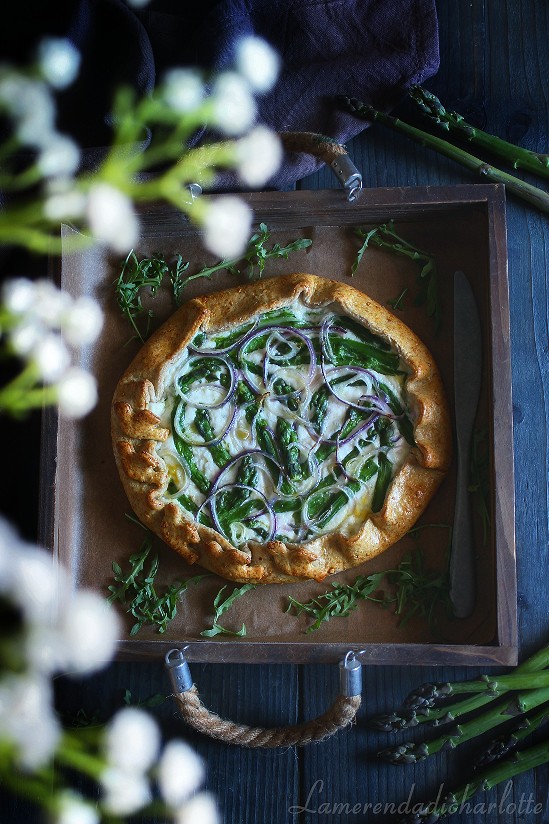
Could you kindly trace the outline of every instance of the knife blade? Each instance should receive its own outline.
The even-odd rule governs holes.
[[[455,617],[466,618],[473,612],[476,596],[475,561],[472,511],[469,489],[471,444],[482,379],[482,335],[478,307],[471,286],[464,272],[456,271],[454,275],[454,378],[455,426],[457,463],[456,497],[450,561],[450,595]]]

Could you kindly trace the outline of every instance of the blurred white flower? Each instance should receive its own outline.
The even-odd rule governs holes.
[[[222,258],[234,258],[243,252],[250,234],[252,215],[250,208],[238,197],[229,195],[212,200],[208,207],[203,220],[204,236],[204,243],[210,251]]]
[[[158,727],[153,718],[142,710],[136,707],[128,707],[119,711],[113,718],[106,729],[104,743],[105,754],[109,765],[128,773],[136,772],[143,773],[150,768],[157,758],[160,745],[160,735]]]
[[[52,333],[48,333],[38,341],[31,353],[31,358],[39,372],[41,380],[45,383],[51,384],[57,382],[70,365],[70,355],[65,345],[59,336]]]
[[[72,175],[77,169],[80,162],[80,150],[76,143],[69,137],[55,133],[42,147],[37,162],[41,174],[46,178],[61,175]]]
[[[61,320],[61,330],[68,343],[74,346],[83,346],[91,343],[96,340],[102,328],[103,322],[103,313],[98,303],[91,297],[85,295],[76,299],[71,307],[66,311]]]
[[[280,61],[278,55],[266,41],[256,36],[246,36],[239,41],[236,48],[236,66],[239,72],[246,78],[250,85],[256,92],[263,93],[269,91],[274,85],[278,77]]]
[[[183,804],[175,813],[174,818],[175,824],[219,824],[220,818],[215,800],[211,794],[206,792],[202,792]]]
[[[203,782],[205,777],[205,770],[201,760],[188,744],[180,740],[174,740],[167,743],[162,753],[158,766],[157,778],[161,796],[170,807],[178,807],[196,791]]]
[[[67,187],[60,191],[54,191],[46,197],[43,208],[45,217],[52,221],[62,221],[63,219],[80,217],[84,214],[86,205],[86,198],[83,193],[75,189],[72,190]]]
[[[4,675],[0,681],[0,730],[3,739],[12,742],[17,749],[17,759],[22,766],[29,769],[37,768],[49,760],[57,746],[60,736],[60,726],[52,710],[52,695],[50,681],[37,673],[17,675],[11,674]]]
[[[66,664],[72,673],[87,674],[104,666],[112,659],[119,632],[119,621],[115,611],[106,600],[93,591],[84,589],[76,591],[66,604],[60,623],[60,631],[65,648]]]
[[[28,621],[34,623],[51,622],[58,605],[58,596],[67,581],[66,571],[58,565],[47,552],[36,547],[25,544],[15,533],[11,549],[13,566],[12,589],[11,595],[14,601],[23,611]]]
[[[102,802],[107,811],[113,815],[131,815],[139,810],[151,801],[151,790],[147,778],[140,773],[128,772],[109,766],[101,775],[100,781],[103,791],[103,797]]]
[[[265,184],[279,168],[282,157],[282,145],[276,133],[262,125],[258,125],[236,143],[236,147],[238,162],[237,171],[242,182],[253,187],[258,187]]]
[[[57,403],[60,414],[68,418],[78,419],[88,414],[95,406],[98,400],[97,383],[93,375],[78,367],[70,367],[60,379],[57,384]]]
[[[110,247],[116,252],[122,253],[126,252],[134,246],[138,237],[138,222],[130,198],[118,189],[107,183],[101,182],[91,186],[88,197],[87,214],[90,230],[97,239]]]
[[[34,282],[26,278],[15,278],[5,282],[2,288],[2,302],[5,308],[12,314],[23,314],[30,310],[33,304],[35,296],[35,286]]]
[[[65,88],[71,84],[77,76],[80,64],[80,54],[71,41],[66,38],[58,38],[50,37],[42,40],[38,48],[38,61],[41,72],[45,80],[53,87],[59,89]]]
[[[9,333],[10,346],[15,354],[25,357],[37,346],[44,334],[44,330],[42,326],[36,323],[35,319],[26,318],[12,330]]]
[[[240,75],[235,72],[224,72],[218,76],[213,86],[211,99],[213,103],[213,123],[225,134],[233,136],[241,134],[247,130],[253,124],[256,114],[256,104],[248,82]]]
[[[194,110],[201,104],[204,94],[204,87],[201,75],[196,71],[191,69],[173,68],[166,73],[164,77],[163,97],[168,106],[178,112],[186,112]]]
[[[57,288],[52,281],[45,279],[36,280],[34,294],[34,301],[30,312],[52,329],[58,329],[64,315],[72,305],[72,298],[67,292]]]
[[[55,106],[49,87],[43,82],[12,73],[7,73],[0,81],[0,101],[9,111],[15,121],[15,134],[21,142],[29,145],[39,147],[49,140],[54,129],[55,111]]]
[[[57,807],[55,813],[54,824],[98,824],[100,820],[99,815],[96,809],[79,795],[72,791],[68,790],[62,793],[56,800]]]

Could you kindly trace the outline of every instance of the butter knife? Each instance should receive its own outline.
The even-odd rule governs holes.
[[[450,563],[450,596],[455,617],[466,618],[474,611],[476,593],[474,546],[471,498],[468,487],[470,483],[470,461],[473,430],[480,392],[482,376],[482,337],[478,307],[468,279],[461,270],[454,273],[454,372],[455,426],[457,454],[457,470],[456,497]]]

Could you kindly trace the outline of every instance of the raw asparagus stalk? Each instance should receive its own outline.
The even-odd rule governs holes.
[[[490,182],[504,184],[507,190],[544,212],[549,214],[549,194],[540,189],[493,166],[446,141],[376,109],[354,98],[344,97],[337,98],[347,110],[361,118],[372,122],[377,121],[395,130],[404,134],[423,145],[433,149],[473,171]]]
[[[500,703],[478,716],[457,726],[452,730],[431,741],[418,743],[406,742],[400,745],[382,750],[377,754],[380,758],[396,765],[416,763],[444,749],[453,749],[457,746],[507,721],[512,717],[529,711],[549,701],[549,686],[541,689],[532,689],[517,693],[510,700]]]
[[[498,784],[509,780],[522,773],[549,762],[549,741],[545,741],[537,745],[515,753],[476,775],[474,779],[455,789],[442,800],[423,805],[422,809],[416,810],[401,820],[401,824],[434,824],[444,816],[462,810],[465,803],[479,792],[486,792]]]
[[[477,758],[475,764],[475,769],[483,768],[489,764],[502,759],[522,741],[529,736],[538,728],[549,720],[549,705],[530,715],[525,715],[515,727],[505,733],[495,738],[485,747]]]
[[[409,95],[412,101],[418,105],[422,112],[441,128],[451,134],[464,139],[481,148],[489,151],[496,156],[500,157],[514,168],[521,168],[549,179],[549,155],[530,151],[484,131],[467,123],[463,116],[454,111],[448,111],[434,94],[417,85],[413,85],[410,90]]]
[[[389,714],[376,716],[371,719],[370,725],[375,729],[389,732],[416,726],[422,723],[434,721],[440,724],[453,720],[496,699],[510,690],[509,686],[501,687],[501,678],[496,678],[499,687],[495,690],[492,678],[492,688],[455,703],[445,703],[440,706],[434,707],[435,700],[458,694],[460,683],[435,684],[427,683],[415,690],[406,697],[401,708]],[[549,666],[549,647],[543,647],[515,668],[512,674],[521,676],[542,671]],[[491,680],[485,677],[484,684],[488,684]]]

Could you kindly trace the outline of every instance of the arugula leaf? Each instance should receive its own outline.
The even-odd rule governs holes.
[[[440,298],[438,292],[438,276],[435,258],[428,253],[417,248],[396,233],[393,220],[371,229],[355,228],[355,233],[362,241],[351,268],[351,274],[355,273],[367,248],[371,245],[388,250],[417,262],[421,267],[417,280],[419,289],[415,301],[416,305],[426,304],[427,315],[433,319],[435,326],[435,331],[439,331],[441,320],[441,311]],[[395,308],[401,308],[397,304],[401,303],[404,293],[400,294],[393,303]]]
[[[111,594],[108,598],[109,602],[119,601],[136,620],[130,631],[130,635],[135,635],[145,625],[154,626],[161,635],[166,631],[168,623],[176,616],[179,599],[191,583],[199,583],[208,573],[193,576],[182,581],[176,581],[162,594],[157,593],[154,582],[159,566],[158,556],[153,557],[147,573],[144,567],[152,548],[152,538],[149,534],[143,542],[139,552],[129,557],[130,571],[125,573],[117,562],[112,563],[113,576],[115,583],[108,586],[108,590]]]
[[[239,631],[234,631],[227,629],[219,624],[219,620],[222,616],[232,605],[236,599],[242,596],[247,592],[255,588],[256,584],[244,584],[243,586],[235,588],[230,595],[223,600],[222,596],[228,585],[223,586],[216,596],[213,603],[215,612],[212,627],[201,632],[201,635],[207,637],[213,637],[217,635],[222,634],[239,637],[246,636],[246,628],[244,623]]]
[[[150,295],[155,296],[165,275],[169,270],[166,262],[162,256],[158,256],[139,260],[133,249],[129,253],[115,282],[115,292],[118,305],[123,315],[128,319],[140,341],[143,343],[149,332],[150,322],[153,315],[152,310],[145,310],[142,303],[142,291],[150,288]],[[137,317],[145,312],[147,321],[144,332],[139,329],[137,323]]]
[[[287,612],[294,607],[297,615],[305,613],[316,620],[306,629],[307,633],[317,630],[323,622],[327,621],[333,617],[347,617],[358,605],[361,600],[380,601],[373,594],[378,590],[386,574],[382,572],[367,576],[358,576],[353,584],[333,584],[331,589],[308,602],[302,603],[290,596]]]

